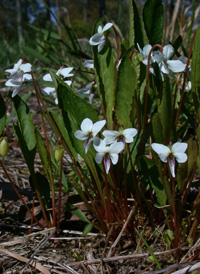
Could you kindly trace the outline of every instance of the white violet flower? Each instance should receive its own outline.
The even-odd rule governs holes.
[[[62,79],[73,76],[74,75],[69,73],[73,70],[73,67],[61,67],[56,73],[56,75],[60,77]],[[43,92],[47,95],[52,96],[54,99],[56,104],[58,104],[58,101],[56,93],[55,87],[45,87],[44,89],[43,87]],[[49,72],[48,74],[44,75],[43,78],[44,81],[52,82],[53,80]],[[67,80],[63,82],[67,84],[70,86],[72,83],[72,81],[71,80]]]
[[[162,54],[159,50],[153,52],[153,59],[158,63],[161,73],[168,74],[169,74],[169,70],[170,70],[176,73],[179,72],[181,72],[185,70],[185,64],[179,60],[170,60],[174,53],[174,49],[170,44],[163,47],[163,51]]]
[[[178,163],[183,163],[187,161],[187,155],[185,152],[188,146],[188,144],[187,143],[175,142],[177,143],[173,144],[171,149],[168,147],[162,144],[154,143],[152,144],[152,148],[158,155],[161,161],[166,163],[168,162],[172,176],[175,177],[175,158]]]
[[[106,40],[106,36],[105,38],[104,33],[105,32],[113,26],[113,24],[111,23],[107,23],[104,27],[100,26],[98,28],[98,32],[91,37],[89,41],[89,44],[93,46],[97,46],[98,44],[98,52],[100,52],[103,48],[105,44]]]
[[[16,74],[20,73],[24,74],[23,73],[31,72],[31,67],[33,66],[29,63],[24,63],[23,65],[23,60],[21,59],[15,64],[14,65],[13,69],[8,69],[4,71],[10,73],[9,79],[10,78],[15,78]]]
[[[93,81],[89,83],[88,83],[85,88],[82,88],[79,90],[78,91],[79,94],[84,94],[89,95],[89,103],[92,104],[94,96],[95,96],[97,90],[97,86],[95,82]]]
[[[152,48],[153,47],[149,44],[144,47],[143,48],[142,50],[137,42],[137,46],[141,55],[143,59],[142,63],[143,61],[143,65],[144,63],[147,67],[148,63],[148,58],[150,51]],[[150,65],[155,62],[153,58],[152,57],[152,52],[151,54],[150,61]],[[154,70],[152,66],[150,66],[149,69],[152,74],[154,74]]]
[[[111,130],[106,130],[102,133],[105,138],[105,140],[104,138],[106,144],[110,144],[116,141],[119,142],[128,143],[132,143],[134,139],[133,138],[137,133],[138,132],[137,129],[133,128],[128,128],[126,129],[120,128],[119,131]]]
[[[95,123],[94,123],[88,118],[86,118],[82,121],[81,126],[81,130],[77,130],[74,134],[75,137],[80,140],[86,140],[84,145],[85,149],[85,153],[87,153],[88,150],[91,142],[97,134],[98,133],[99,133],[106,123],[106,121],[104,120],[99,121]]]
[[[83,65],[85,68],[94,69],[94,61],[92,60],[85,60],[83,64]]]
[[[32,75],[27,73],[32,71],[31,70],[32,65],[29,63],[24,63],[23,65],[23,60],[21,59],[14,65],[13,69],[8,69],[4,71],[10,73],[9,77],[7,78],[9,79],[5,84],[6,86],[15,88],[14,89],[12,95],[13,98],[19,92],[22,87],[24,83],[24,82],[32,80]]]
[[[111,162],[112,160],[113,165],[117,164],[119,156],[118,154],[124,149],[124,144],[121,142],[115,142],[110,145],[111,146],[106,146],[106,145],[105,141],[98,138],[95,138],[94,147],[97,152],[95,159],[95,160],[99,165],[102,161],[103,160],[106,172],[108,174],[110,168]]]

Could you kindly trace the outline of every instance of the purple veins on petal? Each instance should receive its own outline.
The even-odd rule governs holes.
[[[175,157],[171,155],[171,157],[170,155],[168,159],[170,170],[173,178],[174,177],[175,179]]]

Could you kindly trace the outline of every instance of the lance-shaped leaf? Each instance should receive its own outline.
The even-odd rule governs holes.
[[[107,39],[104,47],[99,54],[98,51],[97,47],[93,46],[94,64],[98,88],[103,105],[105,116],[107,123],[108,128],[111,129],[113,128],[113,117],[114,97],[114,93],[115,85],[114,78],[115,72],[113,57],[112,48],[108,39]]]
[[[162,90],[160,95],[161,95],[160,103],[158,106],[158,111],[160,119],[162,126],[162,130],[164,141],[167,144],[169,140],[170,135],[172,128],[172,123],[171,119],[172,113],[172,93],[170,89],[169,80],[168,76],[166,76],[165,79]]]
[[[129,9],[130,13],[129,17],[130,25],[129,42],[129,46],[137,45],[137,43],[139,44],[142,49],[147,43],[148,45],[148,40],[145,32],[143,23],[139,15],[139,13],[136,5],[134,0],[130,0],[130,4]]]
[[[52,169],[51,165],[50,156],[45,145],[41,135],[38,131],[36,131],[36,135],[37,145],[41,161],[47,175],[48,179],[51,184],[53,183],[53,178]]]
[[[182,193],[185,189],[184,188],[184,185],[186,188],[186,181],[188,181],[196,165],[197,159],[197,146],[195,141],[189,138],[187,151],[188,159],[185,163],[183,163],[178,165],[177,174],[177,180],[179,189]]]
[[[39,192],[43,202],[47,208],[49,207],[50,193],[50,188],[49,183],[46,177],[39,172],[38,171],[35,175],[35,179],[37,183],[37,190],[35,189],[36,185],[35,185],[32,177],[29,178],[29,181],[31,186],[34,191]]]
[[[147,0],[145,3],[143,11],[143,17],[145,28],[149,41],[150,45],[159,44],[161,43],[161,41],[163,33],[163,9],[162,0]]]
[[[160,119],[160,115],[159,113],[155,113],[153,116],[152,121],[152,129],[153,137],[153,141],[157,143],[164,143],[163,131],[162,126]]]
[[[200,46],[199,48],[200,42],[200,26],[199,26],[196,33],[193,49],[192,53],[192,57],[191,74],[192,90],[193,94],[195,107],[198,114],[198,119],[200,122],[200,110],[199,106],[200,92]]]
[[[76,138],[75,137],[74,135],[75,131],[79,129],[82,122],[85,118],[88,118],[95,122],[99,120],[96,112],[92,105],[88,103],[84,100],[75,94],[75,92],[66,84],[62,81],[58,79],[59,82],[57,91],[59,106],[62,112],[63,119],[65,127],[67,131],[74,148],[78,154],[79,153],[82,156],[88,165],[90,166],[87,155],[85,154],[84,143]],[[94,158],[94,154],[95,152],[93,148],[93,153],[92,158]],[[91,152],[91,150],[90,149],[88,152],[89,156]]]
[[[83,212],[83,210],[82,212],[79,208],[68,202],[67,202],[65,206],[67,207],[65,209],[69,211],[71,213],[77,217],[82,221],[87,223],[91,223],[87,218]]]
[[[150,184],[154,190],[156,194],[157,198],[157,202],[162,206],[166,205],[167,197],[157,169],[155,163],[151,160],[145,157],[141,156],[137,158],[139,159],[138,160],[139,166],[138,164],[139,169],[141,172],[141,176],[140,178],[143,186],[144,185],[146,187]]]
[[[35,147],[31,150],[28,149],[26,142],[22,133],[21,129],[19,125],[19,123],[17,123],[13,125],[14,129],[17,139],[19,145],[25,159],[27,165],[31,174],[35,173],[34,172],[34,162],[36,150],[36,147]]]
[[[57,128],[59,131],[63,139],[67,145],[71,153],[75,160],[76,162],[77,158],[77,154],[73,146],[67,130],[64,123],[63,118],[62,116],[58,115],[59,114],[55,111],[50,112],[51,115],[55,124],[56,124]],[[59,136],[53,126],[52,127],[55,132],[55,134],[56,134],[58,138]],[[51,123],[50,120],[49,123]]]
[[[129,50],[123,58],[119,67],[118,76],[117,80],[116,95],[115,110],[117,118],[119,124],[124,126],[125,128],[132,127],[132,120],[130,116],[131,116],[134,93],[137,86],[137,75],[135,70],[131,63],[129,57],[131,53]]]
[[[19,123],[23,137],[26,143],[28,150],[30,151],[34,149],[36,145],[35,130],[31,115],[31,114],[28,107],[24,101],[19,97],[21,96],[16,95],[16,96],[12,98]]]
[[[5,126],[6,122],[6,107],[3,99],[1,95],[0,96],[0,136]]]

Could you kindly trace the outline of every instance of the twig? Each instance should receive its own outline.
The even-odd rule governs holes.
[[[70,273],[75,274],[80,274],[74,270],[70,267],[64,264],[57,263],[57,265],[62,267]]]
[[[200,243],[200,237],[197,242],[190,248],[192,249],[189,249],[189,250],[184,256],[181,260],[180,263],[182,263],[185,259],[187,255],[191,254],[191,253]]]
[[[76,265],[81,263],[88,264],[97,264],[101,262],[102,259],[104,263],[115,261],[123,260],[134,259],[141,259],[146,257],[150,255],[150,253],[144,253],[140,254],[136,254],[120,256],[110,257],[111,258],[96,259],[84,261],[82,261],[68,264],[71,266]],[[184,250],[189,248],[187,247],[180,246],[180,247],[171,250],[160,252],[154,252],[154,254],[155,256],[168,255],[173,253],[180,249]],[[158,272],[161,273],[163,272]]]
[[[172,271],[172,270],[182,266],[186,266],[186,265],[188,266],[190,264],[194,264],[198,262],[196,260],[195,262],[185,263],[175,264],[167,267],[163,269],[149,272],[148,274],[161,274],[167,272]],[[177,272],[173,272],[173,274],[175,273],[178,274]],[[186,273],[188,272],[183,272]]]
[[[24,267],[20,270],[20,274],[22,274],[27,266],[30,264],[33,259],[33,258],[44,245],[55,233],[56,232],[56,228],[54,228],[52,232],[45,240],[41,242],[37,245],[35,250],[33,254],[32,254],[30,258],[26,263]]]
[[[134,207],[133,207],[130,212],[120,232],[118,236],[112,245],[107,256],[107,258],[110,258],[112,253],[113,248],[115,248],[119,241],[121,237],[129,222],[131,218],[134,211]]]
[[[172,273],[173,274],[181,274],[190,273],[198,269],[200,269],[200,263],[198,263],[192,266],[188,266],[182,269]]]

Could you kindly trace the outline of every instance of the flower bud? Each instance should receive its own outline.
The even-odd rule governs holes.
[[[6,156],[9,148],[7,137],[3,137],[1,138],[0,139],[0,154],[2,157]]]
[[[54,153],[55,159],[57,162],[58,162],[62,160],[64,153],[64,151],[63,146],[59,145],[57,147],[56,145],[55,151],[55,155]]]

